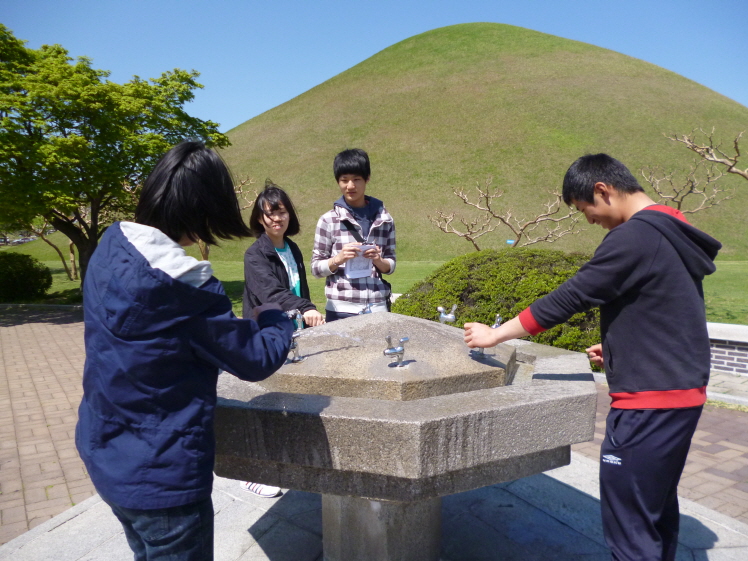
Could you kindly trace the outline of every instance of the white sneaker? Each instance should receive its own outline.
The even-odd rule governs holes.
[[[256,495],[266,498],[271,498],[281,495],[281,490],[279,487],[266,485],[259,483],[255,483],[247,481],[239,484],[245,490]]]

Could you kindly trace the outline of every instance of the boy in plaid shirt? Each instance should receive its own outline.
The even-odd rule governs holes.
[[[318,278],[326,277],[326,322],[341,319],[369,311],[374,312],[387,311],[390,294],[389,285],[382,278],[382,274],[392,274],[395,269],[395,232],[394,221],[380,200],[364,195],[371,175],[369,158],[366,152],[360,149],[349,149],[338,154],[334,161],[334,174],[342,195],[334,204],[333,208],[319,219],[316,229],[312,260],[312,274]],[[346,275],[346,264],[357,256],[371,260],[371,274],[358,278],[352,278],[351,270]],[[374,245],[362,252],[362,246]]]

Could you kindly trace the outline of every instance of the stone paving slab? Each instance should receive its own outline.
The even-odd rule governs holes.
[[[610,554],[603,541],[595,476],[598,463],[574,452],[571,465],[527,478],[445,497],[442,508],[443,530],[441,561],[605,560],[610,559]],[[216,477],[213,496],[216,524],[215,561],[322,561],[321,500],[319,494],[290,491],[276,499],[263,499],[241,490],[237,481]],[[0,561],[125,561],[133,559],[120,525],[106,504],[94,496],[0,547]],[[686,499],[681,504],[681,537],[677,561],[736,561],[748,558],[748,526]]]
[[[714,371],[712,374],[708,389],[708,394],[711,399],[718,398],[722,401],[734,402],[748,405],[748,376]],[[736,399],[725,399],[725,395],[735,398]],[[719,396],[714,394],[720,394]]]
[[[81,311],[36,309],[0,309],[0,545],[50,522],[55,517],[77,511],[95,491],[75,450],[74,434],[84,357]],[[748,414],[707,405],[694,440],[679,491],[680,496],[702,508],[740,524],[748,523]],[[271,537],[262,538],[282,521],[286,533],[290,524],[299,536],[320,535],[319,521],[304,512],[314,512],[316,498],[290,491],[284,501],[277,500],[272,507],[274,519],[266,519],[267,506],[258,505],[259,513],[232,515],[228,505],[218,510],[217,520],[233,520],[233,529],[223,523],[216,533],[216,543],[229,548],[234,534],[247,540],[241,529],[254,528],[249,540],[235,547],[242,549],[242,559],[268,559],[259,543],[271,542],[268,548],[279,547]],[[748,404],[748,389],[745,377],[713,372],[709,395],[726,395],[740,403]],[[574,445],[574,451],[597,462],[609,402],[605,386],[599,385],[595,441]],[[130,549],[120,547],[114,533],[80,559],[131,559]],[[448,509],[445,516],[465,520],[471,513],[460,511],[463,499],[454,499],[455,515]],[[275,520],[268,530],[250,521],[252,516],[263,521]],[[477,519],[469,519],[487,535],[496,534]],[[708,559],[728,559],[726,549],[719,548],[721,557],[714,557],[716,550],[710,552]],[[475,501],[485,501],[487,496],[477,493]],[[594,472],[587,483],[597,486]],[[585,554],[576,558],[595,558],[596,553]],[[304,506],[300,512],[294,511],[297,502]],[[271,559],[284,559],[280,551]],[[453,499],[445,501],[446,509]],[[243,550],[250,541],[253,546]],[[518,488],[521,482],[512,482]]]

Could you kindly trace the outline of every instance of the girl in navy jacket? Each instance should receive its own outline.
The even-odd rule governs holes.
[[[229,171],[218,155],[199,142],[184,142],[174,147],[160,160],[144,184],[134,222],[117,222],[107,229],[89,263],[83,287],[86,357],[76,445],[98,492],[120,520],[136,560],[166,558],[213,560],[213,514],[211,498],[215,444],[213,429],[217,379],[221,369],[251,381],[266,379],[286,361],[294,325],[279,308],[256,310],[256,319],[235,317],[220,282],[212,274],[210,263],[187,256],[183,248],[200,239],[207,243],[251,234],[241,217]]]

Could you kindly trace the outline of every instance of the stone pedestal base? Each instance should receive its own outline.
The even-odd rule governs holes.
[[[324,561],[434,561],[438,561],[441,544],[441,497],[411,502],[379,501],[353,497],[346,497],[324,494],[322,500]]]

